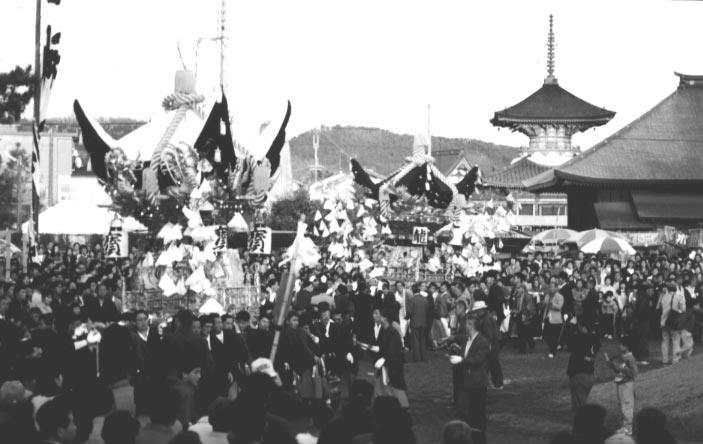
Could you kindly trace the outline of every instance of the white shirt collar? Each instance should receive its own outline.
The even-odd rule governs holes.
[[[149,333],[149,329],[148,326],[145,333],[138,331],[137,331],[139,336],[143,341],[147,342]]]
[[[218,333],[220,334],[216,334],[216,336],[220,341],[221,342],[223,343],[224,341],[224,333],[222,332]]]

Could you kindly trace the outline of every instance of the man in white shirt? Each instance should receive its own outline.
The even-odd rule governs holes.
[[[680,316],[686,311],[686,303],[683,294],[678,292],[675,284],[671,283],[659,287],[660,297],[656,308],[661,311],[660,325],[662,328],[662,342],[661,346],[662,354],[662,364],[669,364],[669,347],[672,346],[672,364],[678,363],[681,358],[681,331],[679,327],[666,326],[667,320],[676,313]]]

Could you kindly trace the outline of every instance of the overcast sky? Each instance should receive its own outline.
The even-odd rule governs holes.
[[[519,102],[540,87],[546,74],[546,45],[549,13],[554,14],[556,39],[556,75],[561,86],[585,100],[618,113],[609,125],[574,138],[585,149],[648,110],[677,87],[673,71],[703,75],[703,2],[669,1],[522,1],[506,2],[432,1],[228,0],[227,26],[228,98],[237,118],[237,131],[245,133],[279,110],[287,97],[294,104],[289,133],[294,135],[321,124],[361,125],[412,134],[427,130],[427,103],[431,103],[432,135],[474,138],[518,146],[528,143],[524,136],[493,128],[488,121],[496,111]],[[160,112],[161,99],[173,89],[173,74],[181,65],[177,45],[188,68],[196,69],[195,41],[216,35],[220,0],[62,0],[60,7],[45,4],[44,9],[61,15],[44,17],[63,33],[60,49],[62,58],[48,116],[70,116],[73,98],[79,98],[93,116],[147,118]],[[3,23],[0,27],[0,71],[34,62],[34,0],[3,0]],[[206,93],[218,84],[219,58],[215,44],[207,41],[200,46],[197,62],[199,90]]]

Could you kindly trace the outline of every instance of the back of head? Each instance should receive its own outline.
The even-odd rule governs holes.
[[[196,432],[190,431],[183,431],[176,435],[168,444],[203,444],[199,436]]]
[[[151,405],[150,419],[152,423],[157,424],[170,426],[175,422],[177,413],[180,408],[181,401],[180,396],[176,390],[170,387],[164,386],[159,386],[154,389]]]
[[[471,427],[463,421],[455,420],[447,423],[444,427],[442,435],[442,444],[473,444]]]
[[[370,407],[374,389],[372,384],[366,380],[360,379],[356,379],[352,384],[350,390],[350,404],[351,404],[365,408]]]
[[[70,417],[72,413],[70,405],[66,397],[57,397],[43,404],[36,413],[36,421],[42,436],[51,438],[56,436],[58,429],[68,427],[71,421]]]
[[[373,410],[373,416],[376,427],[373,436],[373,440],[374,444],[393,444],[401,442],[411,444],[415,443],[415,438],[411,428],[411,420],[407,412],[402,409],[397,398],[390,396],[380,396],[374,401]]]
[[[580,407],[577,412],[574,420],[573,433],[583,437],[601,436],[605,434],[604,422],[606,415],[606,410],[602,406],[594,404],[587,404]]]
[[[127,411],[119,410],[111,413],[106,417],[102,429],[101,436],[106,444],[132,444],[139,432],[140,426],[139,422]]]

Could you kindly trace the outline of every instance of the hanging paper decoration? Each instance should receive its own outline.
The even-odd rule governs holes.
[[[272,232],[271,228],[259,226],[254,229],[250,234],[248,245],[248,250],[250,254],[271,254],[271,248]]]

